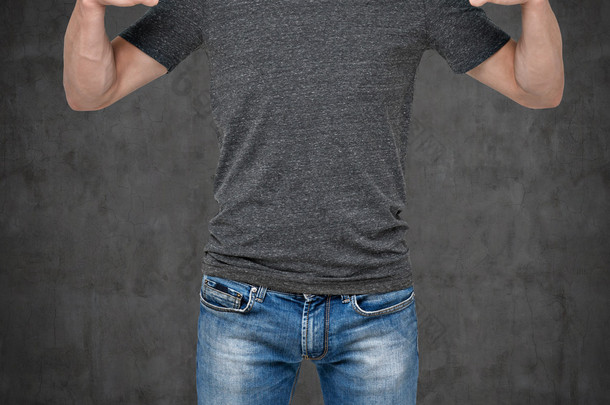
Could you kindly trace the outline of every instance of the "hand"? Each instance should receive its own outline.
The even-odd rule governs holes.
[[[95,0],[99,3],[103,5],[108,5],[112,6],[125,7],[136,6],[134,5],[142,4],[150,7],[155,6],[158,2],[158,0]]]
[[[77,0],[82,7],[90,9],[103,9],[107,6],[128,7],[134,6],[140,4],[151,7],[157,5],[159,0]]]
[[[479,7],[487,3],[492,3],[500,5],[513,5],[524,4],[530,2],[537,2],[534,0],[470,0],[470,3],[472,6]],[[548,0],[543,0],[546,1]]]

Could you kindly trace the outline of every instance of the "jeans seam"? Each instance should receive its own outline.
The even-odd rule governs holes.
[[[253,288],[250,292],[248,302],[245,308],[243,309],[229,308],[217,306],[205,300],[205,299],[202,293],[200,293],[200,302],[205,306],[213,310],[221,312],[243,313],[247,313],[251,310],[254,303],[254,300],[252,296],[253,292]]]
[[[329,295],[326,300],[326,310],[325,319],[324,342],[324,348],[323,353],[319,356],[314,358],[310,358],[310,360],[321,360],[327,355],[328,351],[329,328],[330,318],[330,306],[331,298]]]
[[[233,302],[234,308],[239,308],[240,303],[243,296],[241,293],[235,291],[236,295],[233,295],[220,290],[209,284],[207,278],[204,282],[206,288],[204,288],[204,296],[206,295],[205,292],[209,291],[212,294],[222,294],[219,296],[224,296],[228,300]]]
[[[405,300],[387,308],[382,310],[374,311],[366,311],[359,307],[356,300],[356,295],[353,295],[351,302],[352,306],[357,313],[363,316],[377,316],[397,312],[409,306],[413,302],[415,297],[415,293],[413,291],[410,296]]]
[[[303,356],[305,359],[309,359],[308,352],[308,344],[307,337],[308,339],[309,315],[309,310],[310,304],[309,302],[305,302],[305,309],[307,313],[305,325],[305,333],[302,332],[301,342],[302,348],[301,348],[303,353],[304,350]]]

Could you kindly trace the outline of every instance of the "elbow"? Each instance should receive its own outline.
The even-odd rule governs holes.
[[[64,79],[63,85],[65,94],[66,101],[69,107],[74,111],[93,111],[100,110],[104,108],[109,104],[106,100],[105,104],[102,97],[95,99],[85,97],[77,91]]]
[[[534,109],[550,109],[558,107],[561,103],[562,99],[562,94],[557,95],[548,96],[541,98],[537,98],[534,100],[529,100],[525,102],[521,102],[520,104],[527,108]]]
[[[549,109],[558,107],[560,105],[563,98],[564,85],[563,80],[551,89],[541,94],[529,94],[521,100],[520,99],[519,104],[531,109]]]
[[[549,108],[554,108],[559,106],[563,98],[563,97],[565,82],[565,81],[563,74],[560,82],[557,87],[557,89],[553,95],[552,100],[551,98],[552,105],[553,106]]]
[[[103,105],[88,104],[80,102],[73,97],[66,93],[66,100],[69,107],[74,111],[98,111],[106,107]]]
[[[555,86],[550,90],[546,93],[545,102],[545,108],[555,108],[560,105],[563,98],[564,86],[565,81],[563,75],[562,75],[560,80],[557,81]]]
[[[560,105],[563,98],[563,92],[558,93],[558,94],[551,98],[549,98],[547,105],[545,108],[555,108],[559,106]]]
[[[66,94],[66,100],[69,107],[74,111],[87,111],[87,109],[76,101],[76,100],[67,93]]]
[[[65,93],[66,101],[69,107],[74,111],[94,111],[99,110],[106,107],[102,105],[84,102],[84,101],[66,89],[65,88]]]

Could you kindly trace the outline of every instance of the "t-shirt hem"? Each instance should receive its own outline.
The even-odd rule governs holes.
[[[478,66],[496,53],[505,45],[509,42],[511,38],[508,34],[501,33],[497,36],[497,40],[482,53],[481,53],[475,58],[471,59],[466,62],[457,65],[453,67],[453,71],[457,74],[464,74]]]
[[[117,35],[125,40],[130,43],[165,67],[167,70],[166,74],[171,72],[177,65],[171,60],[165,57],[153,48],[147,46],[140,41],[140,37],[132,34],[127,30]]]
[[[342,295],[384,293],[407,288],[413,285],[410,266],[408,263],[396,268],[384,269],[384,274],[390,274],[382,277],[356,281],[350,278],[324,278],[302,279],[297,282],[289,275],[275,274],[271,276],[263,270],[239,267],[222,264],[212,264],[203,258],[201,268],[202,273],[210,276],[226,278],[256,286],[263,286],[270,290],[286,293],[303,293],[319,295]]]

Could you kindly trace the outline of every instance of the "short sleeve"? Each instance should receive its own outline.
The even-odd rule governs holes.
[[[429,46],[434,49],[445,59],[452,70],[457,74],[465,73],[477,66],[495,53],[510,40],[510,36],[491,21],[486,15],[482,8],[472,6],[468,0],[423,0],[426,5],[426,18]]]
[[[202,19],[201,0],[159,0],[158,4],[150,9],[138,20],[118,34],[123,38],[156,60],[168,69],[168,73],[172,70],[203,43],[203,37],[200,23]]]

